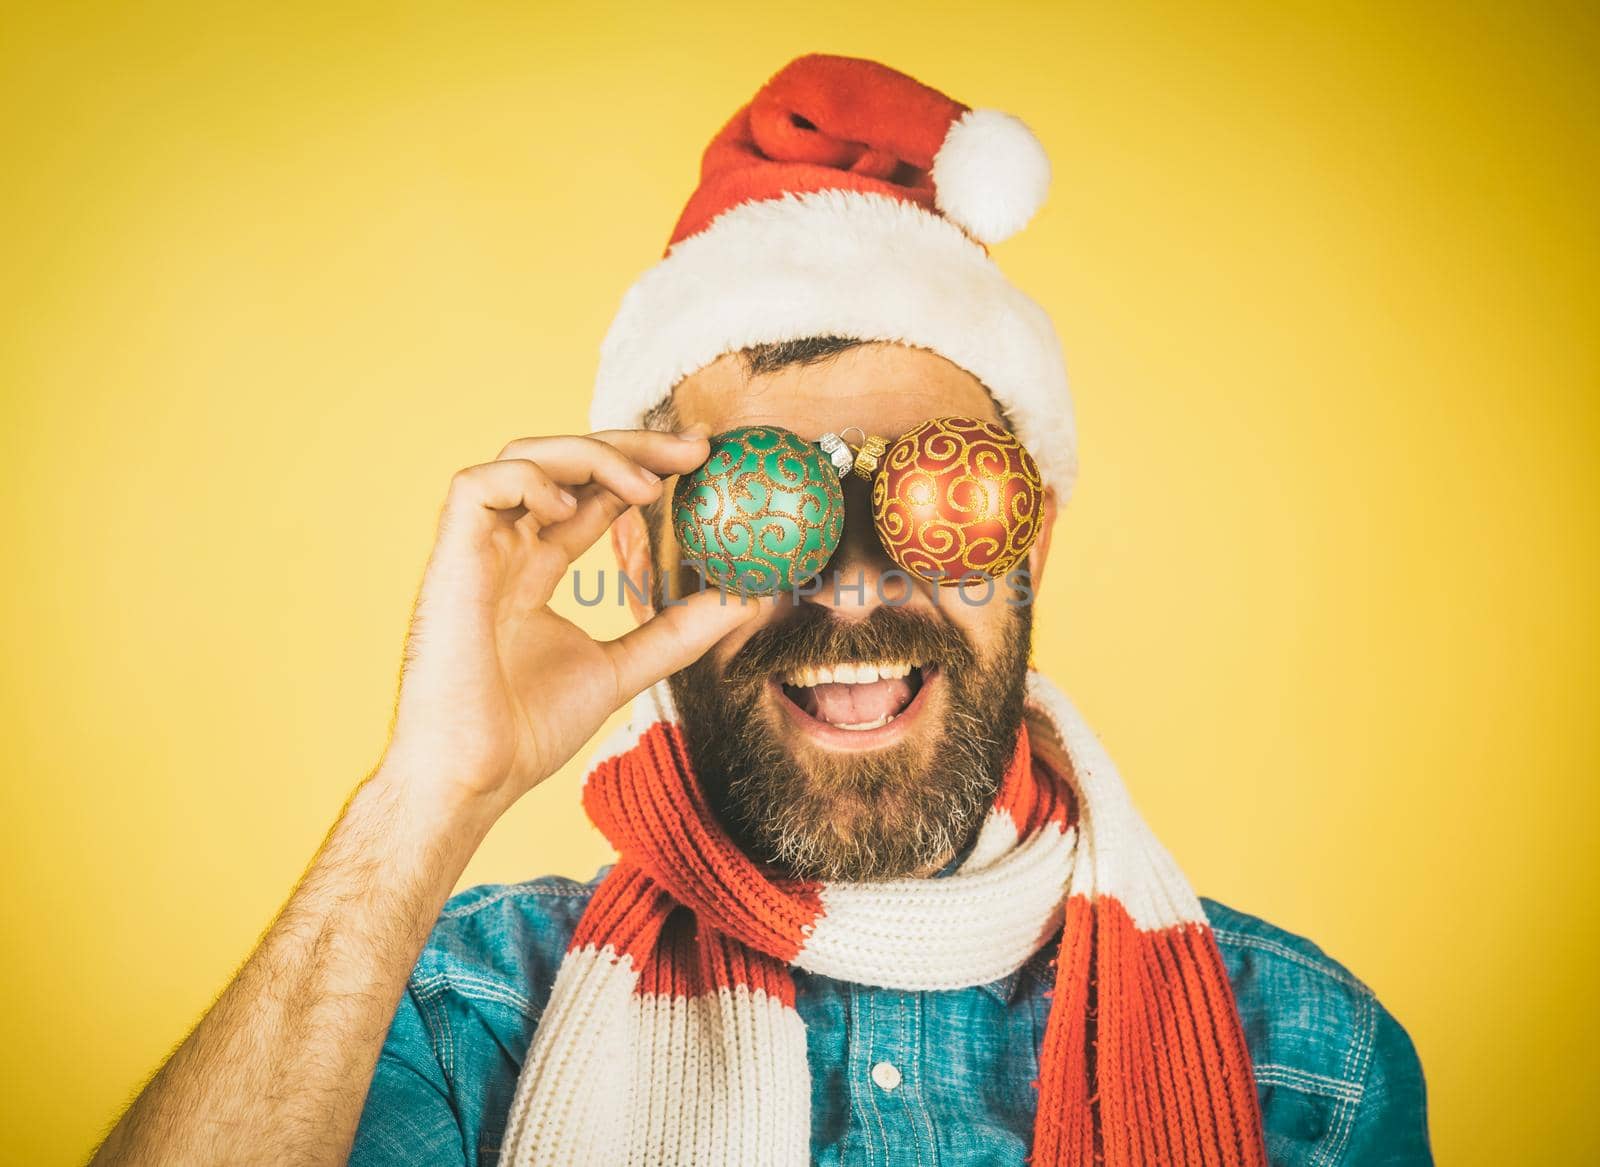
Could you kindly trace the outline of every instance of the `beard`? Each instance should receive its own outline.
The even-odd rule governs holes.
[[[879,881],[916,874],[947,859],[971,838],[997,794],[1022,721],[1031,633],[1031,604],[1004,604],[986,652],[938,612],[881,605],[862,618],[841,618],[824,606],[800,603],[787,616],[756,631],[722,669],[707,655],[669,678],[692,764],[712,809],[737,845],[751,858],[791,878],[832,881]],[[773,679],[809,667],[846,661],[913,661],[937,669],[937,699],[917,714],[926,724],[892,745],[861,752],[786,745],[781,729],[787,714],[776,706]]]

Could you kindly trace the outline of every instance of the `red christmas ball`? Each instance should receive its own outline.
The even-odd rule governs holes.
[[[1042,516],[1043,483],[1036,462],[1014,435],[1002,427],[975,417],[937,417],[901,435],[888,449],[873,482],[872,505],[877,535],[890,556],[910,574],[952,587],[973,576],[1001,577],[1023,559],[1037,536]]]

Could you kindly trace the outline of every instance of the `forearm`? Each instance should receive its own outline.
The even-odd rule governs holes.
[[[426,785],[387,765],[358,787],[291,897],[237,976],[120,1121],[94,1159],[94,1164],[205,1162],[342,1163],[347,1157],[373,1071],[400,995],[440,908],[495,816],[496,807],[448,805],[423,797]]]

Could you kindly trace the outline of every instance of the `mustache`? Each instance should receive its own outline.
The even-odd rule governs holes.
[[[905,660],[937,664],[958,672],[975,665],[979,657],[965,633],[930,612],[886,606],[874,607],[865,618],[841,618],[826,607],[801,603],[790,617],[757,630],[731,659],[723,672],[725,685],[747,685],[763,683],[774,673],[844,660],[877,661]]]

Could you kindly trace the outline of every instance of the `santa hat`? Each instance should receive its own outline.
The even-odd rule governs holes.
[[[1051,172],[1041,144],[1019,119],[995,110],[970,108],[886,65],[864,59],[811,53],[785,65],[719,132],[704,152],[700,180],[672,234],[663,258],[629,289],[603,342],[590,420],[595,429],[635,427],[687,375],[727,352],[753,345],[824,335],[901,342],[932,350],[979,378],[1008,415],[1058,497],[1065,499],[1077,472],[1075,427],[1060,345],[1046,312],[1005,278],[986,248],[1021,229],[1043,202]]]

